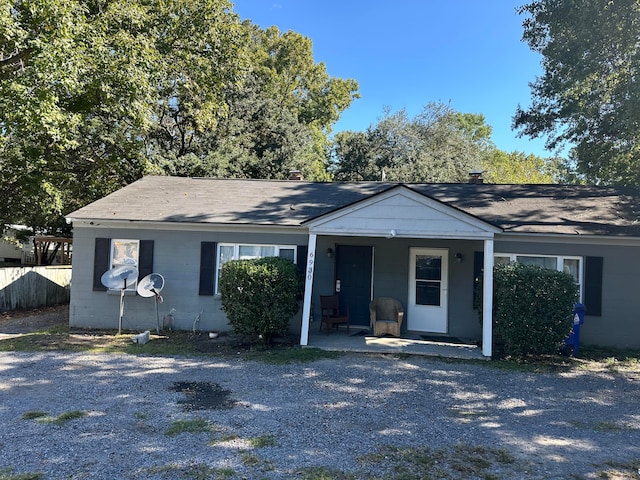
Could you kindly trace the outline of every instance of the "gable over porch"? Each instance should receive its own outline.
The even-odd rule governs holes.
[[[309,245],[305,274],[306,279],[300,345],[308,345],[313,302],[321,294],[342,293],[348,303],[357,296],[347,283],[352,281],[345,271],[351,268],[358,273],[360,288],[356,310],[367,309],[368,303],[374,297],[385,296],[384,285],[390,282],[384,278],[393,277],[393,282],[403,286],[393,290],[406,307],[406,327],[414,333],[448,333],[457,320],[450,313],[450,306],[459,300],[459,294],[467,298],[473,295],[473,283],[471,277],[465,282],[460,274],[450,275],[451,265],[466,256],[469,265],[472,250],[479,247],[484,252],[483,285],[492,285],[494,235],[502,230],[475,217],[415,191],[404,185],[400,185],[308,221]],[[492,332],[491,317],[493,292],[491,287],[483,291],[482,354],[490,358]],[[362,265],[348,257],[355,252],[348,246],[359,247],[359,255],[365,260]],[[333,257],[333,244],[341,254]],[[459,252],[460,248],[466,249],[466,255]],[[364,323],[361,312],[358,322]],[[370,279],[367,292],[367,274]],[[370,263],[366,261],[370,251]]]

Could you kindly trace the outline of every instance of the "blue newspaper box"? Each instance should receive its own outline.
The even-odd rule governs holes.
[[[584,323],[584,319],[586,308],[583,304],[579,303],[574,304],[573,317],[573,324],[572,329],[569,335],[565,340],[561,349],[563,354],[577,356],[579,352],[579,348],[580,326]]]

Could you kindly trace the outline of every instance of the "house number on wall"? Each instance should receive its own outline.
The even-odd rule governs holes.
[[[314,260],[314,252],[309,252],[308,256],[307,265],[307,280],[310,281],[312,280],[314,267],[313,268]]]

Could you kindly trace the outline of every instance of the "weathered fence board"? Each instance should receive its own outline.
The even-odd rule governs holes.
[[[70,298],[71,272],[71,266],[58,266],[52,267],[41,266],[37,267],[16,267],[0,268],[0,311],[37,308],[47,306],[68,303]]]

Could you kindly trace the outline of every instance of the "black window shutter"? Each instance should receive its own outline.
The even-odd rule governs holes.
[[[101,277],[110,267],[109,263],[110,257],[110,239],[106,238],[96,238],[95,242],[93,276],[93,291],[106,291],[107,289],[101,282]]]
[[[297,253],[296,257],[297,261],[297,269],[300,274],[304,274],[306,268],[308,252],[308,245],[297,245]]]
[[[473,268],[473,307],[474,309],[479,307],[481,299],[478,296],[478,288],[483,282],[484,256],[484,252],[480,251],[474,251]]]
[[[153,264],[154,244],[154,240],[140,240],[139,263],[139,278],[141,279],[150,274],[153,273]]]
[[[210,296],[214,295],[216,266],[216,242],[202,242],[201,245],[200,272],[199,291],[199,295],[203,295]]]
[[[586,309],[586,314],[592,316],[602,316],[602,289],[603,267],[603,257],[585,257],[584,286],[584,302]]]

